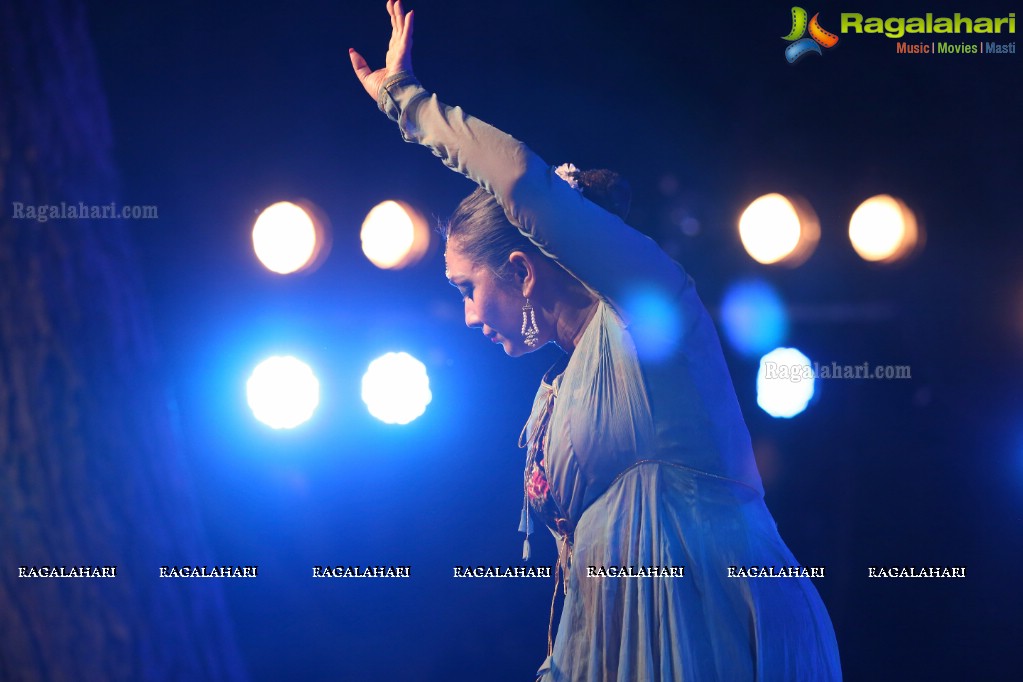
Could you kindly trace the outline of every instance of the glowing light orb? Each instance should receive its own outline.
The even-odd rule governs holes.
[[[392,424],[406,424],[421,416],[432,399],[426,367],[422,362],[405,352],[391,352],[372,361],[362,379],[362,398],[371,415],[385,423]]]
[[[274,204],[264,209],[255,222],[252,232],[252,239],[254,251],[261,263],[270,270],[279,274],[291,274],[307,268],[313,263],[323,247],[325,236],[311,207],[308,209],[295,203],[283,201]]]
[[[747,253],[756,261],[763,264],[784,264],[794,266],[803,262],[815,248],[819,238],[819,225],[815,214],[810,206],[801,200],[774,193],[762,196],[752,202],[744,211],[739,222],[740,239]]]
[[[657,290],[644,288],[633,291],[623,296],[623,308],[630,312],[629,331],[635,344],[637,352],[641,358],[656,362],[670,357],[681,342],[682,324],[680,312],[667,295]]]
[[[430,234],[425,221],[420,214],[404,202],[384,201],[373,208],[367,215],[363,223],[360,235],[364,254],[373,264],[382,269],[400,269],[416,263],[425,255],[430,243]]]
[[[743,355],[752,356],[763,353],[779,344],[783,341],[788,329],[788,317],[784,306],[777,292],[768,284],[760,280],[749,280],[732,284],[724,295],[721,307],[722,327],[726,337],[732,346]]]
[[[756,381],[758,406],[774,418],[790,418],[804,411],[814,393],[814,380],[813,367],[809,359],[795,348],[776,348],[761,358]]]
[[[918,227],[914,214],[902,201],[889,195],[877,195],[866,200],[857,207],[850,220],[849,229],[849,237],[853,247],[859,256],[867,261],[889,263],[903,259],[915,249],[918,243]]]
[[[248,403],[256,419],[275,429],[288,429],[296,427],[310,419],[319,403],[319,383],[310,366],[292,356],[272,356],[256,366],[247,382],[247,395]]]

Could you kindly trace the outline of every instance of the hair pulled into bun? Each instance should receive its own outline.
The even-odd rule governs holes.
[[[612,170],[603,169],[580,170],[576,169],[568,173],[578,182],[580,190],[586,198],[608,211],[617,215],[624,220],[628,214],[631,203],[632,195],[631,187],[624,177]]]
[[[539,249],[515,227],[509,221],[503,209],[492,194],[480,187],[459,203],[448,223],[439,225],[439,230],[448,244],[457,243],[457,249],[473,263],[486,265],[500,278],[509,278],[508,257],[513,251],[541,254]],[[567,182],[589,200],[623,219],[627,216],[631,202],[631,189],[627,181],[617,173],[606,169],[580,170],[567,164],[556,171],[559,178],[551,178],[555,182]]]

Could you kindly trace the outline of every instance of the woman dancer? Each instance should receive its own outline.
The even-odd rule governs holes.
[[[557,634],[537,675],[542,681],[837,680],[841,677],[836,640],[828,613],[808,578],[730,577],[730,567],[776,567],[781,573],[796,565],[763,501],[763,490],[750,443],[716,333],[688,274],[652,242],[622,221],[628,200],[614,174],[551,167],[522,143],[426,92],[413,75],[411,57],[414,14],[388,1],[392,32],[384,68],[373,71],[360,54],[350,49],[353,70],[381,110],[397,123],[404,139],[427,147],[448,166],[480,185],[459,207],[447,226],[445,258],[449,280],[463,295],[465,320],[514,357],[554,342],[566,355],[542,380],[521,442],[527,451],[522,530],[529,532],[533,518],[542,519],[557,538],[566,594]],[[659,325],[638,301],[652,296],[668,304],[678,324],[669,346],[648,347],[643,330]],[[611,577],[622,567],[645,577]]]

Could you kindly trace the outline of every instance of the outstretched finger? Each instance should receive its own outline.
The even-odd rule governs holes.
[[[395,34],[400,33],[400,23],[395,8],[395,0],[388,0],[387,4],[387,8],[392,28],[392,35]]]
[[[366,61],[358,52],[353,49],[349,49],[349,54],[353,69],[361,83],[372,72]]]
[[[398,35],[400,36],[404,33],[405,13],[401,0],[394,0],[394,15],[396,23]]]
[[[411,41],[413,29],[414,10],[410,10],[404,17],[404,23],[402,35],[403,37],[403,41],[409,46],[411,46]]]

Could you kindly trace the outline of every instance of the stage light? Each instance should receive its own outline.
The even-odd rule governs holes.
[[[810,206],[803,200],[774,193],[762,196],[752,202],[745,210],[739,220],[740,239],[747,253],[756,261],[763,264],[784,264],[790,266],[798,265],[806,260],[815,248],[819,238],[819,225],[815,214]]]
[[[360,235],[364,254],[373,264],[382,269],[400,269],[418,262],[426,253],[430,244],[430,233],[425,220],[420,213],[404,202],[392,201],[384,201],[373,208],[367,215],[363,223]]]
[[[387,424],[406,424],[421,416],[432,399],[426,367],[423,363],[405,352],[390,352],[372,361],[362,379],[362,398],[372,416]]]
[[[891,263],[905,258],[916,249],[920,235],[914,214],[902,201],[889,195],[877,195],[866,200],[857,207],[850,220],[849,227],[849,237],[854,249],[862,259],[873,262]]]
[[[679,310],[665,294],[654,289],[637,289],[623,295],[622,308],[629,311],[629,331],[640,357],[645,360],[655,362],[663,360],[670,356],[678,346],[681,340],[682,326]]]
[[[774,418],[790,418],[804,411],[814,393],[814,382],[813,367],[809,359],[795,348],[776,348],[761,358],[756,381],[758,406]]]
[[[721,320],[723,331],[730,344],[740,353],[747,356],[752,356],[763,353],[783,342],[788,329],[788,317],[784,306],[777,292],[766,282],[759,280],[748,280],[732,284],[726,291],[721,304]]]
[[[292,356],[272,356],[256,366],[247,382],[247,399],[254,416],[260,421],[275,429],[290,429],[304,423],[311,417],[319,403],[319,382],[308,365]]]
[[[318,265],[326,254],[329,243],[329,233],[324,216],[309,202],[294,203],[283,201],[274,204],[263,210],[253,226],[252,235],[253,248],[260,262],[271,271],[280,274],[291,274]]]

